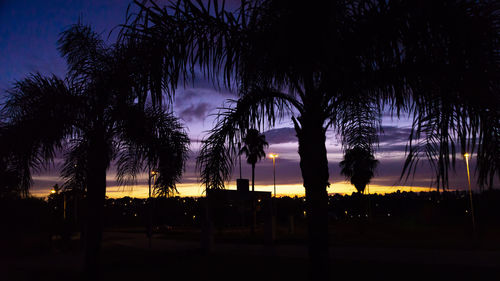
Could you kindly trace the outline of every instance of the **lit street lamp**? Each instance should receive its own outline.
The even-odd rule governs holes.
[[[275,174],[276,176],[275,164],[275,160],[278,156],[279,155],[275,153],[271,153],[270,152],[269,157],[273,159],[273,170],[274,186],[274,197],[276,197],[276,179]]]
[[[470,200],[471,213],[472,219],[472,224],[473,232],[475,232],[475,222],[474,213],[473,202],[473,198],[472,194],[470,178],[469,165],[469,156],[471,156],[467,153],[464,154],[464,155],[466,163],[467,176],[468,180],[468,184]]]
[[[151,179],[157,175],[157,172],[153,170],[151,172],[150,170],[149,178],[149,182],[148,180],[149,186],[149,196],[147,197],[151,198]],[[155,184],[154,182],[153,185]]]
[[[153,177],[157,176],[157,172],[153,170],[150,170],[148,177],[149,191],[148,200],[148,204],[149,220],[148,231],[147,235],[148,235],[149,248],[151,248],[152,236],[153,229],[152,222],[152,208],[151,203],[152,205],[151,198],[151,182]]]

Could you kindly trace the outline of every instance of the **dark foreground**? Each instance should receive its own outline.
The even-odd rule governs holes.
[[[199,242],[188,238],[180,239],[159,235],[154,238],[152,249],[148,248],[147,239],[143,233],[116,231],[106,233],[102,256],[101,280],[283,280],[306,280],[307,274],[306,246],[301,243],[278,243],[273,246],[260,243],[236,243],[229,240],[219,241],[211,254],[202,253]],[[436,249],[431,248],[379,247],[372,245],[331,245],[331,277],[324,280],[488,280],[495,280],[500,274],[500,251],[496,249],[474,249],[468,248],[452,249],[446,248]],[[67,248],[61,248],[56,243],[51,251],[37,251],[33,249],[1,255],[1,271],[0,280],[81,280],[80,262],[81,258],[76,245],[78,241],[74,240],[72,245]]]
[[[326,280],[499,280],[500,273],[500,192],[477,198],[476,227],[472,230],[466,194],[460,193],[437,194],[431,193],[398,193],[382,196],[374,195],[368,200],[354,196],[330,196],[329,238],[331,274]],[[238,226],[241,216],[235,216],[237,210],[227,205],[215,218],[215,249],[208,255],[201,250],[200,216],[199,200],[191,198],[172,198],[156,201],[154,215],[155,233],[151,250],[145,236],[147,221],[145,200],[124,198],[107,201],[104,239],[101,260],[101,280],[187,280],[307,280],[308,272],[306,221],[302,198],[281,198],[276,201],[278,209],[276,241],[273,246],[269,244],[263,215],[258,221],[255,235],[250,235],[250,228]],[[47,201],[32,198],[21,200],[3,200],[0,205],[0,281],[33,280],[82,280],[81,263],[81,243],[78,236],[82,224],[77,207],[68,200],[66,221],[62,220],[63,200],[54,196]],[[62,238],[71,236],[71,240],[64,242]]]

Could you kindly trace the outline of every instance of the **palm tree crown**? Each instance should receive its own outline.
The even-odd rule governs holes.
[[[359,146],[355,146],[354,148],[347,149],[344,155],[344,160],[339,163],[339,165],[341,168],[341,172],[355,187],[359,193],[363,193],[367,184],[369,184],[371,178],[373,178],[375,170],[378,164],[378,160],[375,159],[371,151],[365,149]]]
[[[260,134],[258,130],[254,129],[249,129],[243,139],[244,146],[241,149],[239,153],[241,154],[245,154],[247,158],[247,163],[253,165],[255,164],[266,155],[263,148],[268,146],[264,134]]]

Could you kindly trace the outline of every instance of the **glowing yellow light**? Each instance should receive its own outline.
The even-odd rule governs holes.
[[[153,170],[152,172],[151,170],[151,175],[153,176],[157,175],[157,172]]]
[[[51,194],[55,194],[56,192],[53,188],[50,192]]]
[[[470,155],[467,153],[465,153],[464,156],[466,158],[468,158]]]
[[[277,158],[278,158],[279,154],[274,153],[270,153],[268,157],[270,158],[274,158],[272,159]]]

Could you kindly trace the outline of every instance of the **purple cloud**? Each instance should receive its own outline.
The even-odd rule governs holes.
[[[296,133],[294,128],[290,128],[286,127],[288,128],[280,128],[274,129],[264,132],[264,134],[266,137],[266,141],[270,144],[286,143],[291,142],[297,142],[297,140]]]
[[[211,108],[210,104],[203,102],[202,102],[198,104],[191,104],[191,105],[180,112],[180,118],[188,122],[196,121],[197,120],[201,120],[207,116],[207,113]]]
[[[383,126],[382,129],[382,133],[380,134],[379,139],[380,143],[384,143],[388,142],[389,143],[406,142],[411,132],[411,128],[400,127],[394,126]]]

